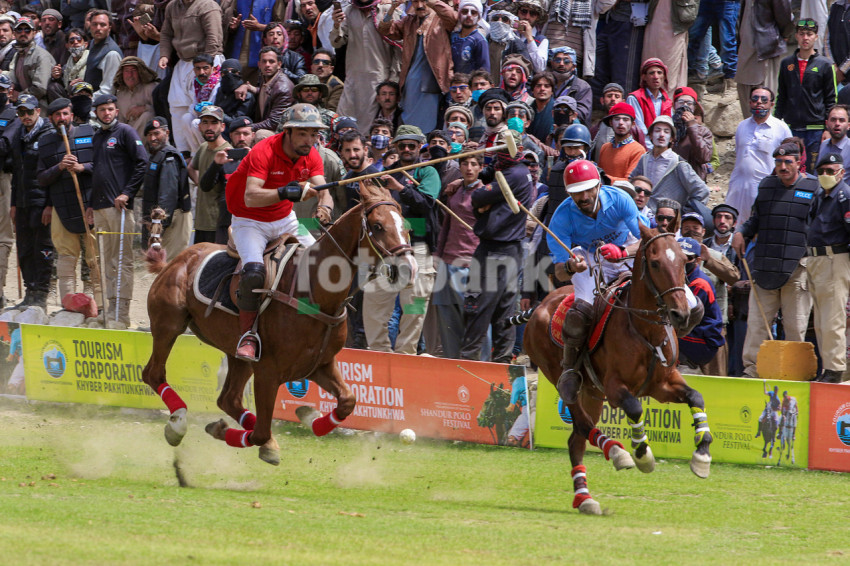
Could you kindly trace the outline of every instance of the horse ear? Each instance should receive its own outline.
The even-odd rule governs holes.
[[[642,240],[646,240],[653,236],[653,230],[645,225],[642,222],[638,221],[639,226],[641,238]]]

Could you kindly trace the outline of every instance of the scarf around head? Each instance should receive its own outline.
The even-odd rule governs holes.
[[[210,76],[206,84],[201,85],[196,78],[193,82],[195,101],[199,103],[206,101],[211,101],[211,94],[221,78],[220,67],[216,66]]]

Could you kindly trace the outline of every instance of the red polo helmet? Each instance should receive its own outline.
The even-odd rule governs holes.
[[[587,160],[578,160],[569,164],[566,168],[564,174],[564,182],[567,193],[579,193],[593,188],[601,183],[601,178],[598,170],[595,164]]]

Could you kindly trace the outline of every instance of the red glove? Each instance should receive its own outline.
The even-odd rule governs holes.
[[[608,261],[613,261],[625,258],[627,257],[627,254],[623,248],[621,248],[615,244],[611,243],[604,245],[600,247],[600,251],[603,258]]]

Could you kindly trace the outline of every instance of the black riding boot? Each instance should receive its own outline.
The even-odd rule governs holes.
[[[253,362],[258,361],[261,353],[261,342],[258,334],[255,329],[258,312],[262,297],[252,290],[263,288],[266,274],[264,264],[256,262],[244,264],[242,271],[237,294],[237,301],[240,312],[240,328],[241,336],[237,345],[236,358]]]
[[[579,372],[578,361],[580,352],[585,346],[592,321],[592,306],[585,301],[578,299],[566,314],[563,327],[564,347],[562,366],[564,370],[558,381],[557,388],[562,399],[567,404],[574,404],[577,400],[577,395],[581,385],[581,376]]]

